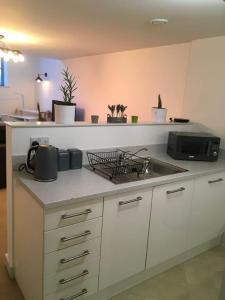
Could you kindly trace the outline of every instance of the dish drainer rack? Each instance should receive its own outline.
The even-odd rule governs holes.
[[[120,176],[132,173],[136,173],[137,175],[144,174],[149,166],[150,162],[150,158],[141,157],[134,154],[128,151],[124,151],[119,149],[114,151],[102,152],[87,152],[87,155],[90,167],[95,171],[99,171],[107,176],[111,179],[117,176]]]

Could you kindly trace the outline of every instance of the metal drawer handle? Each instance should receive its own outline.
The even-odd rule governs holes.
[[[60,298],[60,300],[72,300],[77,298],[83,295],[88,293],[88,290],[85,288],[81,290],[81,291],[74,295],[70,297],[66,298]]]
[[[85,232],[80,234],[69,237],[63,237],[61,238],[61,242],[65,242],[70,241],[74,239],[75,239],[87,236],[91,234],[91,231],[90,230],[86,230]]]
[[[140,196],[136,198],[131,200],[125,201],[119,201],[119,205],[121,206],[132,203],[141,201],[143,198]]]
[[[224,179],[223,178],[219,178],[219,179],[208,181],[209,184],[211,184],[224,181]]]
[[[64,220],[69,219],[71,218],[80,216],[88,214],[92,212],[92,210],[90,209],[85,209],[87,210],[78,213],[70,214],[65,214],[60,217]]]
[[[180,188],[175,190],[166,191],[167,194],[171,194],[183,191],[186,189],[183,187]]]
[[[61,279],[59,280],[59,284],[63,285],[64,284],[68,283],[80,278],[89,274],[89,272],[86,268],[84,271],[83,269],[83,272],[79,274],[74,276],[67,279]]]
[[[87,250],[86,249],[83,253],[73,257],[69,258],[64,258],[60,260],[60,262],[61,264],[65,264],[75,260],[86,256],[90,254],[91,253]]]

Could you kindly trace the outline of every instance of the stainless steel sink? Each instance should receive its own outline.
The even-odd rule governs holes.
[[[185,172],[187,171],[187,170],[171,164],[158,160],[154,159],[150,159],[150,163],[146,170],[145,175],[147,175],[151,177],[155,177],[169,175]]]
[[[188,170],[179,167],[156,159],[150,158],[146,158],[146,165],[144,169],[144,171],[145,172],[137,173],[134,168],[133,172],[126,173],[122,174],[119,174],[113,177],[107,176],[106,170],[105,168],[103,173],[101,169],[95,169],[94,172],[99,175],[111,181],[116,184],[131,182],[154,178],[163,176],[176,174],[188,171]],[[93,171],[92,167],[88,166],[86,166],[86,168],[92,171]],[[143,156],[141,160],[143,164]],[[139,161],[135,158],[135,162]]]

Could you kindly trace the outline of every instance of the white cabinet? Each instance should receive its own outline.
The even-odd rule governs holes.
[[[188,231],[190,222],[191,206],[193,187],[193,181],[181,181],[181,182],[159,186],[153,189],[153,195],[151,215],[148,248],[146,268],[150,268],[166,261],[186,251],[188,246]]]
[[[144,271],[145,267],[146,253],[149,222],[151,206],[152,190],[142,191],[138,192],[128,193],[117,196],[105,198],[104,205],[102,239],[101,257],[100,266],[100,279],[99,286],[101,290],[111,285],[139,272]]]
[[[15,230],[14,234],[15,258],[15,276],[26,300],[45,300],[82,299],[96,293],[98,289],[98,282],[99,270],[103,203],[103,199],[92,199],[94,201],[80,202],[70,205],[65,205],[60,208],[45,210],[19,182],[15,184],[14,209],[14,222]]]
[[[190,230],[189,247],[190,248],[197,246],[215,238],[223,233],[225,228],[225,173],[217,173],[217,174],[196,178],[194,186],[194,192],[192,206],[192,217]]]

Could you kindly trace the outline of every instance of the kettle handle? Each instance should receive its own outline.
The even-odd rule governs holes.
[[[36,153],[36,151],[39,146],[40,145],[36,145],[32,147],[31,147],[28,152],[27,157],[27,167],[31,169],[32,170],[34,170],[34,165],[33,167],[30,163],[32,159],[31,156],[32,151],[35,151]]]

